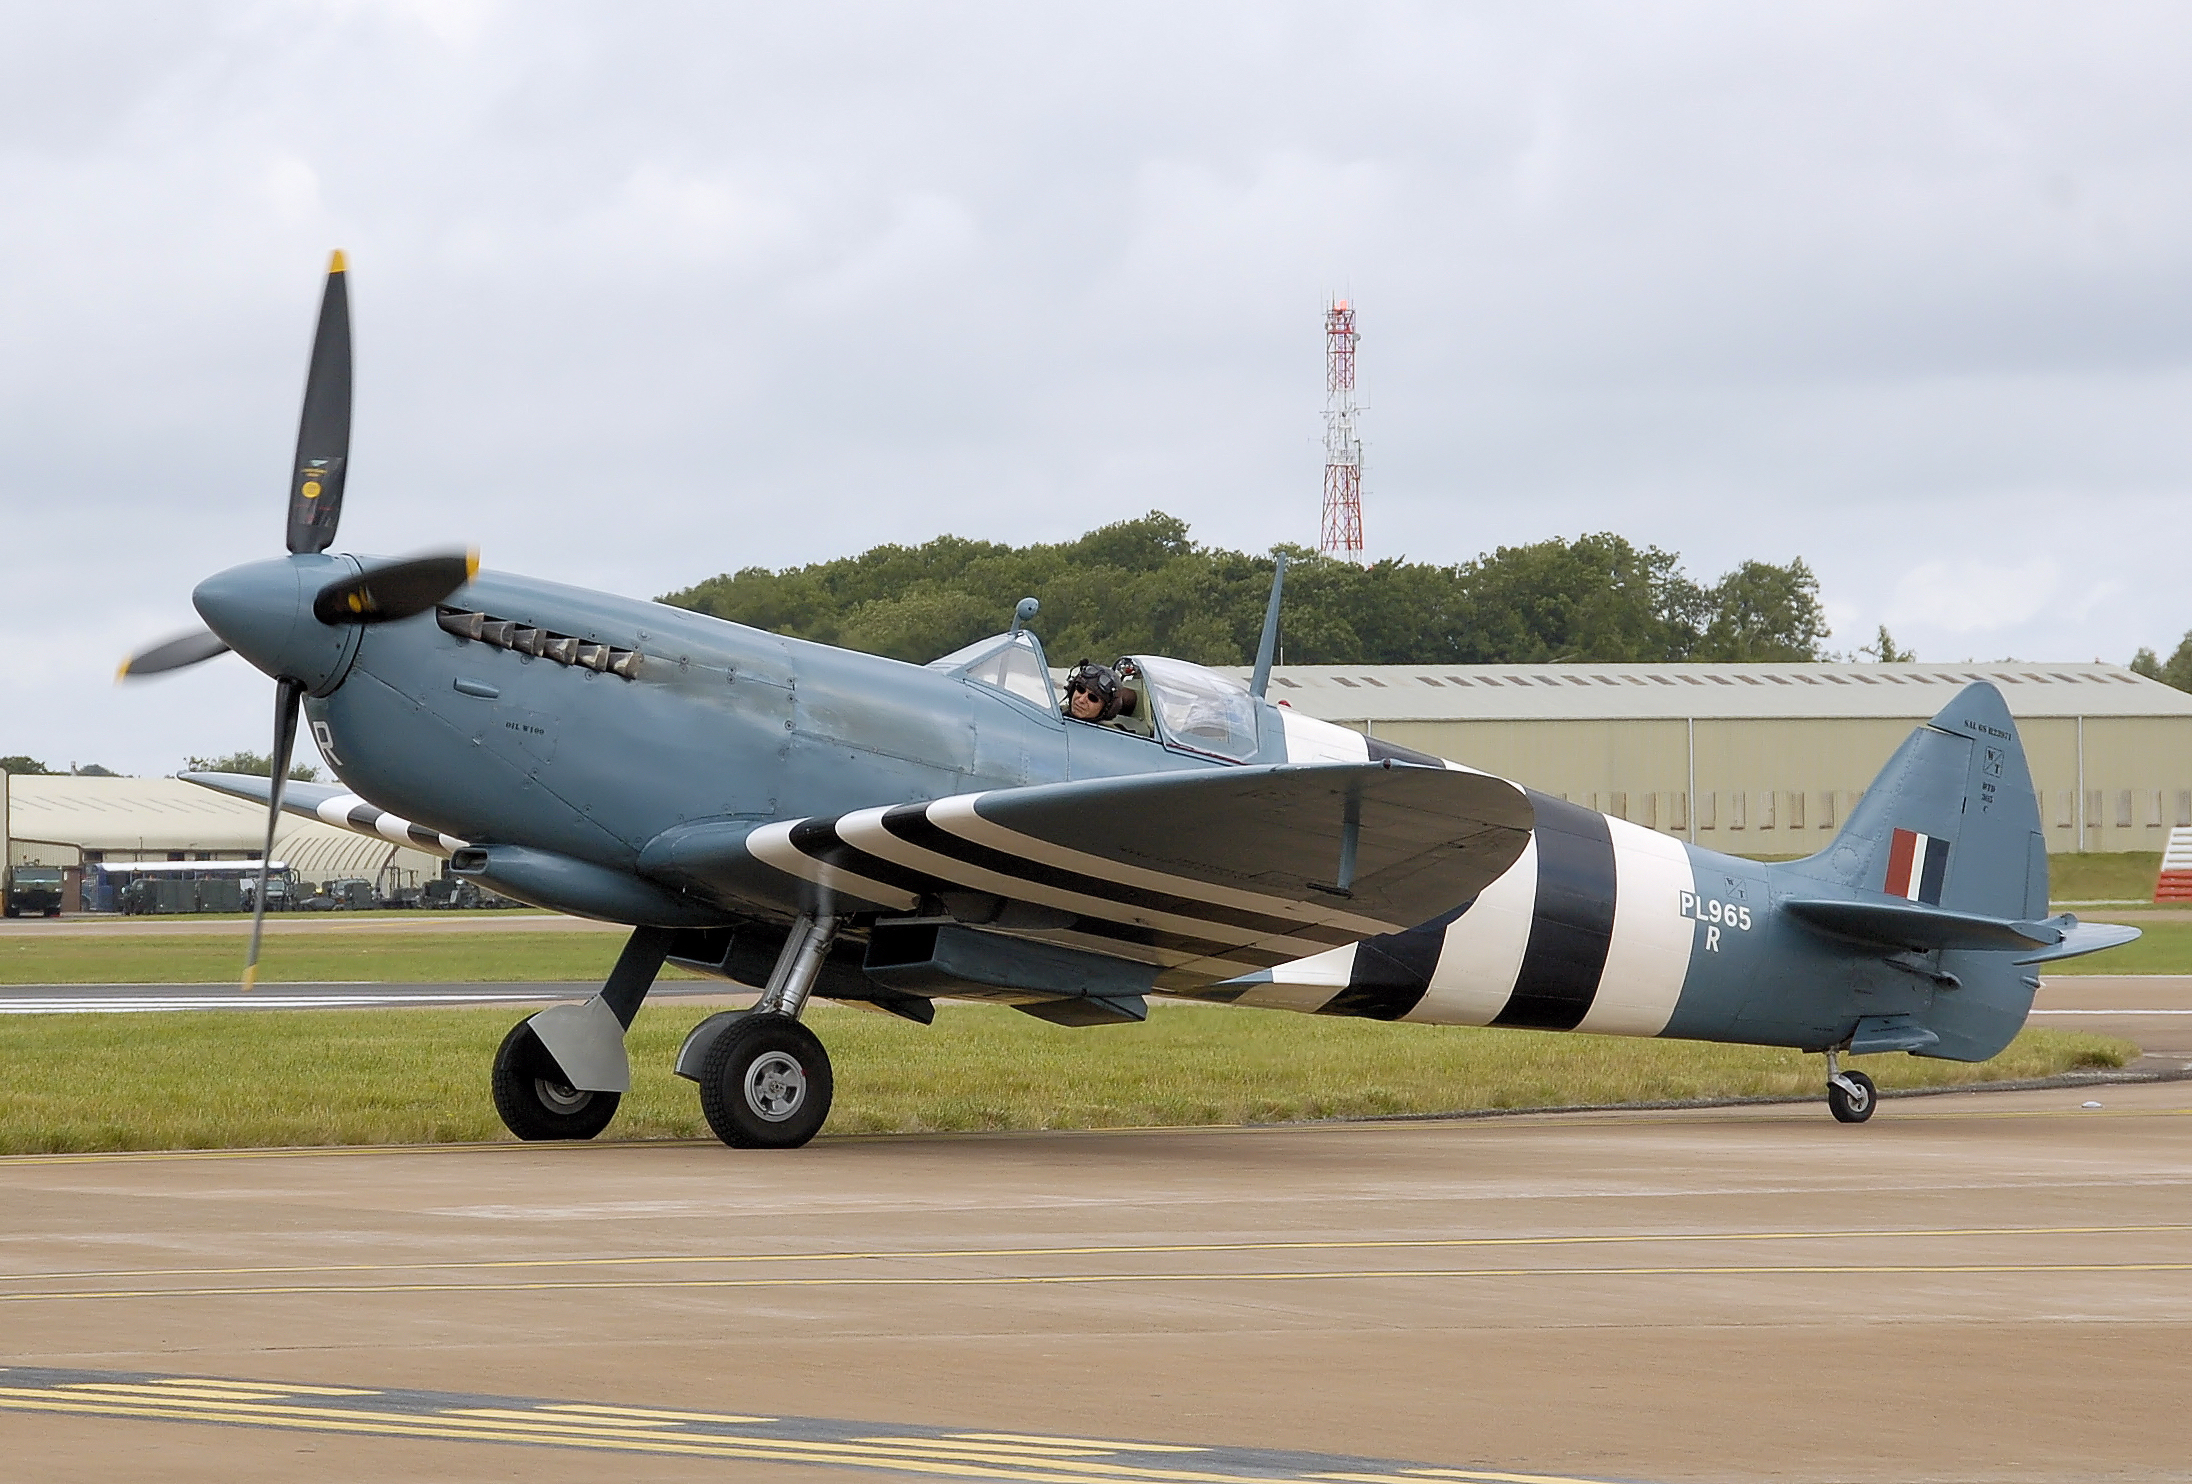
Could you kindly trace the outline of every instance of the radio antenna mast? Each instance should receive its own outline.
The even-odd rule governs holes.
[[[1361,563],[1364,549],[1361,508],[1361,444],[1357,433],[1355,309],[1347,299],[1334,299],[1325,313],[1327,352],[1326,458],[1319,549],[1322,554]]]

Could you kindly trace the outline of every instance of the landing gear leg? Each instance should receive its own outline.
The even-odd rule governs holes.
[[[673,936],[669,929],[641,927],[634,930],[601,992],[583,1005],[558,1005],[517,1024],[505,1038],[494,1060],[491,1086],[497,1111],[510,1131],[522,1140],[591,1139],[609,1125],[630,1082],[622,1040],[660,970]]]
[[[1828,1074],[1827,1095],[1831,1113],[1840,1122],[1854,1124],[1869,1120],[1877,1105],[1877,1092],[1873,1080],[1863,1072],[1845,1072],[1840,1069],[1838,1048],[1831,1048],[1826,1053]]]
[[[801,916],[788,937],[763,994],[752,1011],[732,1022],[708,1047],[698,1074],[702,1108],[710,1127],[725,1144],[739,1148],[797,1148],[811,1140],[827,1118],[833,1094],[832,1068],[821,1042],[798,1021],[839,928],[835,917]]]

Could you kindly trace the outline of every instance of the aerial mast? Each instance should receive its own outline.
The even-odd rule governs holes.
[[[1361,447],[1356,428],[1356,345],[1355,310],[1347,299],[1332,300],[1325,314],[1327,353],[1326,459],[1319,551],[1352,562],[1361,562],[1364,548],[1361,511]]]

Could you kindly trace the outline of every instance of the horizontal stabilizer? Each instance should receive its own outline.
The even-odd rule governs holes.
[[[2081,956],[2132,941],[2140,936],[2140,929],[2123,925],[2082,923],[2068,912],[2045,920],[2013,920],[1904,903],[1794,898],[1780,903],[1782,909],[1807,925],[1834,936],[1887,949],[1927,952],[1939,950],[2016,951],[2015,963],[2028,964]]]
[[[2052,947],[2062,940],[2065,928],[2076,921],[2069,917],[2039,921],[2017,921],[1912,904],[1839,900],[1795,899],[1782,902],[1781,908],[1808,925],[1838,937],[1898,950],[2032,950]]]
[[[2102,923],[2081,923],[2072,918],[2061,941],[2035,954],[2019,957],[2014,961],[2020,965],[2055,961],[2085,955],[2131,942],[2143,935],[2140,929],[2129,925]]]

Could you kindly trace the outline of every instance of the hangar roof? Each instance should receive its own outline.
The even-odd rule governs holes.
[[[1575,664],[1447,666],[1298,666],[1274,668],[1269,695],[1311,715],[1338,721],[1588,720],[1710,717],[1923,719],[1934,715],[1962,686],[1981,679],[1997,685],[2015,717],[2192,716],[2192,696],[2114,665],[2003,662],[1983,665],[1768,664]],[[1246,681],[1247,666],[1224,671]]]

